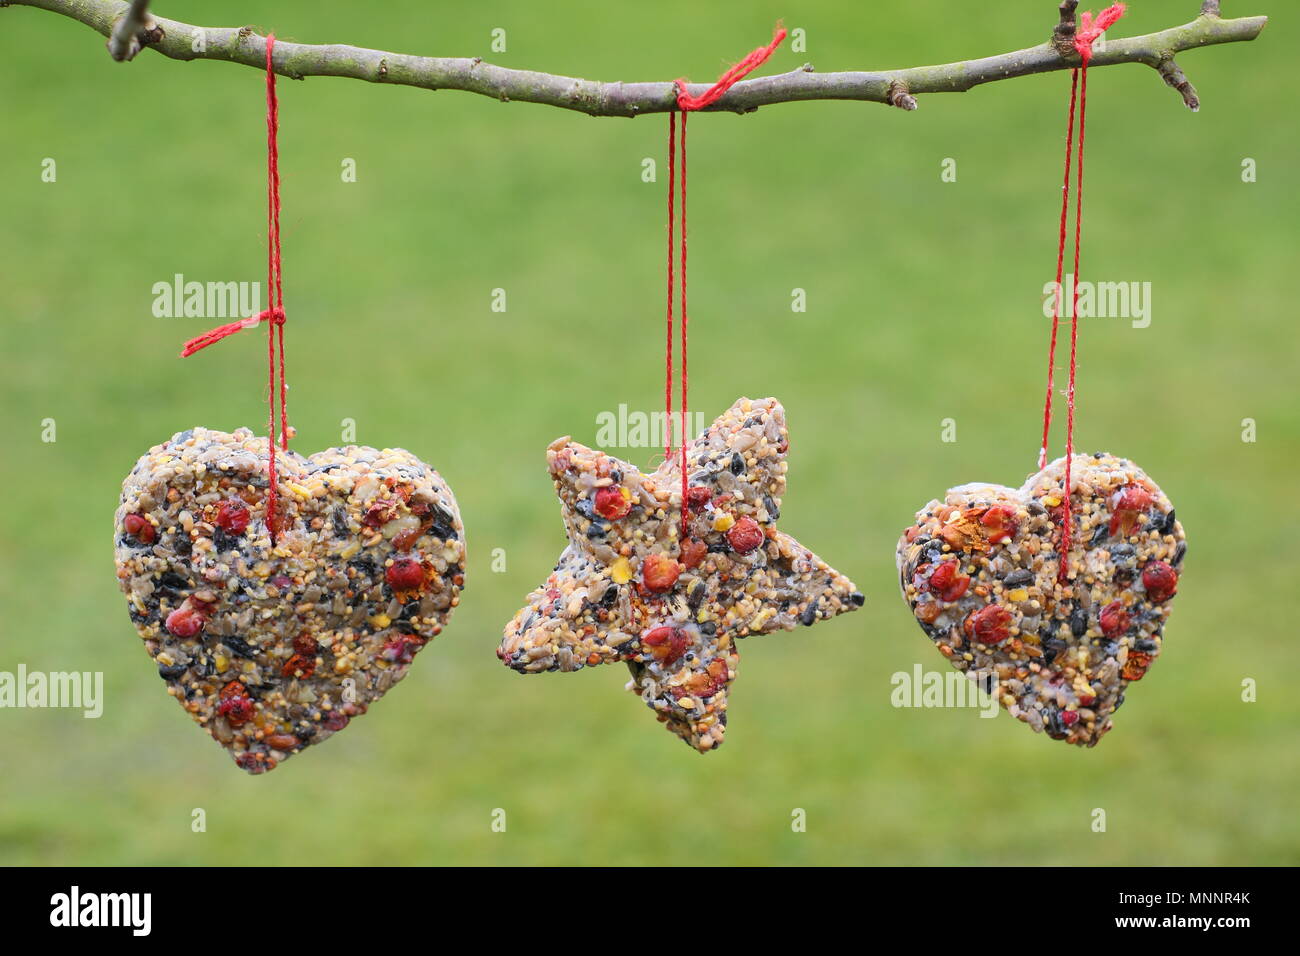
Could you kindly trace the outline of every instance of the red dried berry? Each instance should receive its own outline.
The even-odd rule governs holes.
[[[304,633],[294,639],[292,646],[295,652],[299,654],[312,655],[316,654],[318,649],[318,643],[311,635]]]
[[[941,563],[935,569],[929,578],[928,585],[931,591],[936,594],[944,601],[950,602],[958,599],[966,593],[971,581],[970,576],[959,574],[960,562],[954,560]]]
[[[939,597],[946,602],[952,602],[957,600],[963,596],[968,589],[972,579],[964,574],[955,579],[951,586],[940,592]]]
[[[1101,612],[1099,616],[1099,622],[1104,635],[1109,638],[1114,638],[1124,633],[1129,629],[1131,622],[1130,615],[1120,601],[1116,600],[1107,605]]]
[[[236,499],[225,499],[218,505],[214,521],[216,525],[229,535],[238,536],[244,533],[250,522],[250,514],[243,502]]]
[[[1154,502],[1153,496],[1144,488],[1139,485],[1130,484],[1114,494],[1111,499],[1112,513],[1107,532],[1112,536],[1121,531],[1124,537],[1130,534],[1135,526],[1138,514],[1150,508]]]
[[[401,664],[407,664],[411,662],[416,652],[424,646],[425,641],[410,635],[401,635],[386,642],[381,652],[382,658],[388,661]]]
[[[688,511],[699,512],[703,510],[708,504],[712,498],[712,492],[710,488],[703,486],[693,486],[688,488],[686,495],[686,502]]]
[[[1081,695],[1078,700],[1079,705],[1083,707],[1090,707],[1096,702],[1096,697],[1092,695]]]
[[[345,728],[350,721],[349,716],[337,710],[331,710],[323,721],[325,728],[332,732],[337,732]]]
[[[687,569],[693,569],[701,563],[708,552],[707,544],[694,538],[688,540],[681,546],[680,564]]]
[[[156,530],[144,515],[135,513],[126,515],[123,522],[125,532],[143,544],[152,544],[156,539]]]
[[[362,520],[366,527],[377,528],[396,518],[398,514],[398,501],[393,499],[378,499],[368,509]]]
[[[218,714],[226,718],[231,725],[238,728],[254,717],[254,703],[247,695],[244,685],[236,680],[225,685],[220,693],[220,703],[218,707]]]
[[[1147,564],[1142,573],[1142,583],[1150,600],[1157,603],[1164,602],[1176,594],[1178,580],[1178,573],[1166,562],[1156,560]]]
[[[300,679],[310,678],[313,674],[316,666],[316,657],[300,653],[296,653],[287,659],[281,670],[281,676]]]
[[[659,626],[646,631],[642,636],[641,642],[660,663],[671,664],[683,657],[689,644],[689,636],[683,629],[671,626]]]
[[[936,567],[930,577],[928,583],[931,589],[937,592],[949,587],[957,575],[958,561],[946,561]]]
[[[630,493],[620,485],[609,485],[597,490],[594,497],[594,510],[602,517],[608,520],[617,520],[625,516],[630,512],[632,505]]]
[[[1123,678],[1130,681],[1140,680],[1146,673],[1153,659],[1153,655],[1144,652],[1130,651],[1125,664],[1120,674]]]
[[[980,519],[981,525],[989,531],[988,542],[994,544],[1005,542],[1014,536],[1018,528],[1014,510],[1008,506],[999,505],[988,508]]]
[[[743,554],[753,551],[763,543],[764,537],[763,530],[753,518],[748,516],[743,516],[736,521],[726,533],[727,542],[735,552]]]
[[[418,589],[423,585],[425,578],[424,568],[419,561],[409,558],[404,558],[396,561],[387,568],[385,575],[386,581],[394,591],[409,591]]]
[[[681,567],[675,559],[668,555],[661,553],[652,553],[645,558],[642,565],[642,571],[643,583],[648,590],[657,593],[665,592],[673,588],[681,572]]]
[[[1079,719],[1079,715],[1076,711],[1066,710],[1060,711],[1060,717],[1063,724],[1068,727],[1074,725]]]
[[[206,623],[206,615],[187,600],[181,606],[170,612],[165,621],[165,627],[173,635],[180,638],[187,638],[194,637],[202,631]]]
[[[996,605],[987,605],[968,616],[964,624],[964,631],[976,642],[991,647],[1000,644],[1010,638],[1010,627],[1014,616],[1006,609]]]

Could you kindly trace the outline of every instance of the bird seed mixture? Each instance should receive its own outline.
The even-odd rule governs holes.
[[[782,405],[771,399],[740,399],[687,447],[689,533],[681,538],[681,455],[674,454],[649,476],[617,458],[561,437],[546,453],[569,541],[553,573],[508,624],[497,656],[517,672],[572,671],[615,661],[626,662],[632,677],[626,688],[639,695],[668,729],[702,753],[721,745],[726,730],[728,689],[736,674],[739,639],[817,622],[860,607],[865,600],[854,584],[776,526],[786,485],[788,438]]]
[[[930,501],[898,543],[897,558],[903,593],[919,624],[953,666],[975,680],[1017,718],[1054,739],[1091,748],[1108,732],[1129,684],[1142,679],[1163,647],[1163,631],[1178,584],[1186,549],[1183,529],[1168,498],[1134,463],[1102,453],[1074,456],[1072,499],[1074,520],[1066,583],[1058,583],[1064,457],[1052,463],[1017,490],[998,485],[970,484],[951,489],[943,502]]]
[[[292,451],[278,452],[275,545],[266,526],[267,440],[243,428],[232,433],[196,428],[179,433],[141,458],[125,481],[114,524],[117,573],[129,613],[170,694],[250,773],[262,773],[344,728],[404,677],[415,655],[441,631],[459,600],[465,569],[464,531],[455,498],[438,473],[404,449],[335,448],[304,458]]]

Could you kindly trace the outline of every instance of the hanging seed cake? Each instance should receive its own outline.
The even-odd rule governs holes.
[[[250,773],[261,773],[343,729],[404,676],[415,655],[441,631],[459,600],[465,565],[464,532],[456,500],[437,472],[403,449],[335,448],[305,458],[292,451],[277,452],[278,490],[274,545],[266,523],[267,441],[244,428],[230,433],[194,427],[143,455],[126,479],[115,518],[116,566],[129,613],[170,694]]]
[[[687,448],[687,534],[681,537],[682,488],[680,455],[674,454],[649,476],[619,459],[561,437],[547,449],[547,463],[557,491],[569,543],[552,574],[506,626],[498,657],[517,672],[575,671],[606,663],[625,662],[632,676],[627,688],[638,695],[668,729],[702,753],[721,745],[727,724],[727,697],[739,660],[737,642],[745,637],[808,625],[859,608],[864,599],[853,583],[776,526],[786,485],[788,437],[782,405],[771,399],[740,399]]]
[[[954,667],[976,680],[1014,716],[1051,738],[1090,748],[1107,732],[1130,684],[1143,678],[1162,650],[1164,629],[1178,585],[1186,547],[1182,527],[1166,494],[1133,462],[1102,453],[1074,456],[1072,470],[1074,523],[1065,582],[1058,581],[1065,458],[1054,461],[1017,490],[998,485],[970,484],[951,489],[943,501],[930,501],[900,540],[897,553],[903,594],[920,626]]]

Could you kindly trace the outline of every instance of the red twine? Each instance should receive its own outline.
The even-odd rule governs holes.
[[[276,534],[275,514],[278,491],[276,459],[276,393],[279,400],[280,446],[287,451],[288,437],[283,327],[285,320],[283,305],[278,154],[278,104],[273,58],[275,36],[267,35],[265,51],[266,72],[268,203],[268,308],[255,316],[220,326],[188,341],[181,352],[181,357],[187,357],[245,328],[253,328],[267,321],[268,389],[268,437],[269,457],[266,523],[273,542]]]
[[[1061,304],[1064,254],[1066,245],[1072,147],[1077,101],[1078,127],[1077,165],[1075,187],[1075,215],[1070,353],[1067,393],[1067,416],[1065,470],[1063,486],[1063,509],[1058,578],[1062,583],[1067,579],[1073,520],[1071,496],[1077,364],[1079,275],[1082,228],[1082,197],[1086,116],[1087,67],[1092,56],[1092,43],[1125,13],[1125,3],[1115,3],[1093,18],[1091,12],[1083,12],[1073,45],[1081,58],[1081,66],[1073,70],[1068,112],[1067,137],[1059,228],[1056,279],[1048,361],[1048,375],[1044,411],[1042,440],[1038,462],[1039,471],[1045,467],[1052,412],[1054,384],[1054,364]]]
[[[675,81],[681,129],[680,146],[677,135],[678,111],[669,111],[667,216],[668,220],[666,372],[665,387],[665,460],[672,454],[672,421],[674,246],[680,251],[678,287],[680,291],[680,405],[681,539],[685,544],[689,519],[687,497],[689,478],[687,471],[688,384],[687,233],[686,193],[687,189],[687,117],[689,112],[703,109],[714,104],[736,83],[768,59],[788,33],[779,22],[775,27],[772,41],[766,46],[757,48],[725,72],[712,86],[699,96],[690,96],[684,78]],[[674,193],[680,168],[680,235],[674,236]]]

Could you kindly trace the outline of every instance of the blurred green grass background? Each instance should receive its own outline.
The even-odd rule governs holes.
[[[1004,716],[890,707],[891,673],[944,666],[898,598],[892,548],[914,511],[953,483],[1022,480],[1036,456],[1046,329],[1039,300],[1053,264],[1067,74],[1057,73],[924,98],[916,114],[863,103],[801,103],[691,121],[692,406],[712,417],[741,394],[784,401],[794,444],[782,525],[858,582],[869,603],[850,617],[745,643],[726,747],[701,758],[654,724],[614,668],[521,679],[493,657],[501,626],[551,567],[565,541],[542,450],[558,434],[593,443],[599,411],[656,408],[662,395],[663,185],[641,182],[642,158],[664,159],[665,119],[596,119],[540,106],[321,78],[280,84],[290,413],[303,454],[338,443],[341,419],[355,418],[362,444],[407,447],[437,467],[457,492],[470,536],[468,591],[450,626],[393,694],[338,738],[262,778],[247,778],[167,697],[129,621],[112,572],[110,523],[122,477],[149,446],[191,425],[266,427],[261,340],[240,337],[182,363],[179,344],[215,321],[151,316],[153,282],[260,280],[264,261],[264,132],[259,74],[230,64],[171,62],[149,52],[118,66],[86,27],[28,7],[0,10],[0,282],[0,483],[0,669],[103,671],[107,701],[99,721],[68,711],[0,710],[0,860],[6,863],[799,864],[1279,864],[1300,862],[1295,635],[1297,415],[1296,242],[1295,10],[1276,0],[1230,0],[1225,14],[1273,17],[1261,40],[1182,54],[1204,104],[1195,116],[1144,66],[1098,69],[1091,78],[1085,278],[1152,282],[1153,323],[1141,330],[1118,318],[1083,323],[1079,444],[1135,458],[1174,499],[1192,546],[1164,654],[1095,751],[1066,748]],[[987,55],[1041,42],[1055,18],[1055,0],[970,6],[952,2],[524,3],[345,5],[247,0],[219,12],[290,39],[454,55],[598,79],[710,79],[767,35],[778,16],[807,32],[807,53],[780,49],[765,70],[891,68]],[[1115,34],[1145,33],[1190,20],[1196,2],[1136,2]],[[202,21],[217,14],[159,5],[161,14]],[[791,313],[791,289],[807,290],[808,312]],[[489,52],[494,27],[507,30],[508,52]],[[1240,701],[1242,679],[1258,680],[1258,702]],[[1242,158],[1257,160],[1258,182],[1241,182]],[[43,158],[57,160],[57,183],[40,182]],[[44,418],[57,420],[57,443],[40,442]],[[1242,419],[1258,421],[1258,442],[1241,441]],[[495,288],[507,290],[508,312],[489,311]],[[357,183],[341,182],[343,159],[356,159]],[[1107,833],[1091,831],[1093,808],[1107,811]],[[196,807],[207,811],[207,833],[190,832]],[[958,442],[939,440],[947,417],[957,420]],[[941,183],[940,163],[951,156],[959,178]],[[490,829],[494,808],[507,811],[507,832]],[[791,832],[794,809],[807,811],[807,832]],[[492,573],[494,548],[506,549],[507,571]]]

